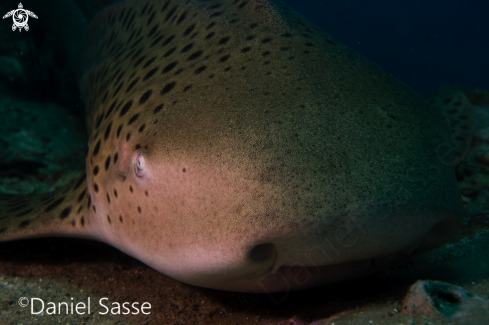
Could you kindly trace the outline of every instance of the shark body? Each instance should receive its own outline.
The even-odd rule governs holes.
[[[407,87],[358,54],[333,39],[281,2],[260,0],[218,1],[144,1],[123,1],[104,10],[94,20],[78,50],[77,71],[86,108],[89,135],[85,175],[64,192],[32,197],[6,198],[1,201],[0,239],[5,240],[41,236],[73,236],[103,240],[163,273],[189,284],[225,290],[268,292],[299,289],[352,279],[381,271],[406,256],[419,253],[442,244],[456,231],[464,212],[452,165],[446,163],[454,154],[445,150],[451,141],[449,128],[441,113]]]

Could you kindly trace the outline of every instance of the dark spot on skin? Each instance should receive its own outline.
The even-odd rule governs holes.
[[[212,38],[215,34],[215,32],[212,32],[208,34],[205,38],[205,40],[208,40]]]
[[[178,70],[173,74],[176,76],[180,74],[183,70],[184,69],[180,69]]]
[[[136,150],[140,149],[141,147],[141,145],[140,144],[136,144],[135,149]]]
[[[111,224],[111,219],[109,215],[107,215],[107,219],[109,224]]]
[[[111,202],[110,197],[108,191],[106,194],[108,203],[110,204]]]
[[[140,214],[141,212],[141,207],[139,206],[138,205],[137,209]]]
[[[86,189],[85,188],[81,194],[80,192],[80,196],[79,194],[77,201],[80,202],[81,202],[84,197],[86,193]]]
[[[289,33],[286,33],[282,34],[282,37],[287,38],[291,38],[292,36],[293,35]]]
[[[144,48],[142,46],[131,58],[131,60],[133,60],[137,57],[138,57],[141,52],[142,52]]]
[[[169,37],[162,43],[162,47],[163,47],[169,44],[175,37],[175,35],[173,35]]]
[[[230,37],[223,37],[225,38],[221,38],[219,41],[219,44],[222,45],[226,44],[230,39]]]
[[[114,164],[116,164],[118,159],[118,152],[116,152],[114,156]]]
[[[195,60],[196,59],[201,56],[203,52],[202,51],[198,51],[194,53],[188,57],[187,61]]]
[[[19,228],[23,228],[27,227],[30,223],[32,221],[28,220],[26,220],[22,221],[19,225]]]
[[[106,129],[104,136],[104,140],[107,140],[108,136],[109,137],[112,125],[112,122],[110,122]]]
[[[64,197],[62,197],[58,199],[49,205],[45,208],[44,212],[48,212],[52,210],[58,206],[64,201]]]
[[[129,189],[132,194],[133,192],[133,188],[130,184]]]
[[[309,47],[314,47],[314,44],[309,42],[305,43],[305,45]]]
[[[139,115],[140,114],[136,114],[132,116],[128,122],[128,125],[131,125],[132,124],[138,119]]]
[[[462,105],[463,104],[459,101],[455,102],[453,105],[456,107],[458,107]]]
[[[71,211],[71,207],[65,207],[67,208],[63,209],[59,216],[59,218],[63,220],[64,219],[66,219],[69,215]]]
[[[103,114],[99,115],[96,122],[95,129],[98,129],[101,124],[103,118]]]
[[[173,53],[175,52],[176,48],[177,47],[174,47],[172,48],[165,53],[164,56],[165,58],[169,56]]]
[[[87,208],[89,208],[91,204],[91,197],[92,196],[88,195],[87,204]]]
[[[227,61],[230,57],[230,55],[226,55],[222,57],[221,57],[219,61],[222,62],[222,63]]]
[[[123,85],[123,81],[122,84],[121,82],[115,91],[112,98],[115,98],[118,93]]]
[[[246,40],[249,41],[253,40],[255,37],[254,35],[250,35],[246,37]]]
[[[118,193],[116,189],[114,187],[114,191],[113,192],[115,197],[117,198],[118,197]]]
[[[246,47],[242,49],[241,52],[244,53],[249,52],[251,49],[251,47]]]
[[[178,25],[185,19],[188,13],[188,11],[185,11],[185,12],[181,14],[176,23]]]
[[[140,58],[133,66],[135,69],[145,58],[145,56],[144,56]]]
[[[76,221],[74,220],[73,219],[71,223],[74,228],[76,225]]]
[[[117,102],[117,100],[115,100],[112,104],[109,109],[105,115],[104,119],[105,118],[106,118],[110,115],[114,108]]]
[[[93,188],[94,186],[94,190],[97,194],[99,190],[98,184],[96,183],[94,183]]]
[[[120,222],[123,223],[123,219],[121,215],[119,217]]]
[[[95,214],[96,212],[96,208],[93,204],[92,208],[94,212]]]
[[[143,81],[145,81],[152,77],[158,70],[158,67],[156,67],[154,68],[147,73],[143,79]]]
[[[240,9],[247,5],[247,1],[243,1],[238,7]],[[255,25],[257,24],[254,24],[251,26]]]
[[[442,103],[447,104],[451,102],[453,100],[450,98],[446,98],[446,99],[442,101]]]
[[[161,104],[155,108],[153,112],[153,114],[155,114],[162,110],[164,106],[164,104]]]
[[[206,66],[203,66],[199,67],[199,68],[195,70],[195,74],[199,74],[204,71],[207,67]]]
[[[271,42],[271,38],[266,38],[262,40],[262,43],[265,44]]]
[[[152,63],[155,61],[156,57],[153,57],[150,59],[144,64],[143,69],[147,67]]]
[[[231,70],[231,67],[228,67],[223,70],[226,71],[226,72]]]
[[[160,36],[156,38],[150,45],[150,47],[152,47],[156,45],[163,37],[164,36]]]
[[[131,99],[129,102],[124,105],[120,112],[119,116],[121,117],[123,116],[128,112],[132,105],[133,101]]]
[[[82,184],[85,179],[85,175],[82,177],[81,177],[75,185],[73,189],[75,190]]]
[[[148,196],[149,195],[148,191],[145,191],[145,195]]]
[[[171,91],[175,86],[176,84],[176,82],[172,82],[168,84],[162,89],[161,94],[162,95],[164,95]]]
[[[231,19],[233,20],[229,21],[230,24],[234,24],[238,22],[240,20],[236,19]]]
[[[134,87],[137,82],[138,82],[139,78],[136,78],[128,87],[126,90],[126,94],[127,93]]]
[[[219,11],[212,13],[210,16],[210,18],[218,17],[222,15],[224,12],[225,11]]]
[[[156,31],[158,29],[158,25],[155,25],[148,34],[148,36],[152,36]]]
[[[128,133],[126,136],[126,141],[129,141],[131,137],[131,133]]]
[[[271,52],[270,51],[266,51],[262,53],[262,56],[267,56],[271,54]]]
[[[15,215],[15,217],[21,217],[26,215],[34,210],[33,208],[29,208],[27,209],[22,211]]]
[[[77,215],[78,214],[81,212],[82,208],[82,206],[80,205],[77,211]]]
[[[101,143],[101,140],[99,140],[96,144],[94,149],[92,153],[92,156],[96,156],[99,152]]]
[[[105,170],[107,171],[110,166],[111,160],[111,156],[108,156],[105,162]]]
[[[188,51],[193,48],[194,43],[193,43],[186,45],[181,51],[181,53],[184,53]]]
[[[186,168],[185,167],[182,169],[183,173],[186,173]]]
[[[85,220],[83,215],[80,220],[80,223],[82,227],[85,225]]]
[[[117,131],[116,136],[117,134],[117,139],[119,137],[122,129],[122,124],[118,127]]]
[[[194,29],[195,28],[195,24],[193,24],[187,28],[184,33],[184,36],[186,36],[190,34]]]
[[[162,70],[162,74],[166,73],[170,71],[174,68],[175,68],[178,62],[179,61],[175,61],[169,64]]]
[[[143,104],[150,98],[152,94],[152,90],[149,90],[145,92],[141,97],[139,103],[140,105]]]
[[[211,22],[206,28],[208,30],[216,25],[216,23],[215,22]]]
[[[139,129],[138,130],[140,134],[145,128],[145,124],[141,125]]]

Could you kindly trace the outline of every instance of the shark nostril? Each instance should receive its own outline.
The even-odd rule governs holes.
[[[255,262],[262,262],[266,261],[270,259],[274,256],[274,253],[275,249],[274,244],[268,243],[264,243],[266,244],[260,244],[255,246],[250,250],[249,255],[248,255],[251,260]]]

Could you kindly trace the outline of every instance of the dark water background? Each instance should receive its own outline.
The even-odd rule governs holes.
[[[442,84],[455,84],[463,87],[489,89],[489,1],[483,0],[331,0],[319,1],[285,0],[283,1],[306,17],[333,37],[360,53],[424,96],[432,95]]]
[[[471,88],[489,89],[489,1],[485,0],[326,0],[319,1],[304,0],[283,0],[289,5],[333,37],[365,56],[425,97],[434,94],[440,86],[447,84]],[[59,0],[27,0],[22,2],[25,8],[33,11],[39,15],[39,20],[32,19],[31,33],[38,40],[50,35],[63,35],[61,38],[73,41],[75,35],[61,33],[74,18],[59,11]],[[66,2],[74,1],[85,10],[96,7],[98,3],[109,1],[83,0],[65,0]],[[0,0],[0,5],[13,9],[17,7],[19,0]],[[1,32],[10,33],[11,20],[1,20]],[[27,37],[27,33],[20,33],[17,38]]]

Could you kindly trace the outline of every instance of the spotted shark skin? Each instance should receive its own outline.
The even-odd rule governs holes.
[[[293,290],[348,280],[378,272],[405,257],[443,244],[456,231],[464,212],[453,169],[439,157],[439,147],[452,141],[446,119],[426,101],[377,66],[335,40],[280,2],[264,0],[180,1],[123,1],[107,8],[95,18],[79,48],[76,70],[80,78],[80,90],[85,102],[89,138],[85,174],[66,191],[32,197],[1,197],[0,240],[45,236],[73,236],[101,240],[138,259],[157,270],[186,283],[224,290],[253,290],[261,292]]]

